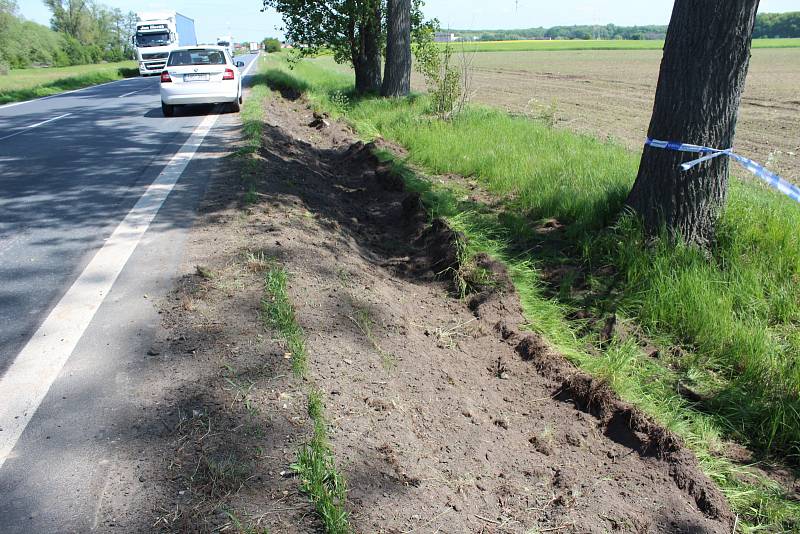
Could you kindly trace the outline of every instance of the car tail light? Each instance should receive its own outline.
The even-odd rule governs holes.
[[[233,80],[234,78],[234,72],[232,69],[226,68],[222,79],[225,80]]]
[[[161,83],[165,83],[172,82],[171,78],[167,70],[164,71],[162,71],[160,78]]]

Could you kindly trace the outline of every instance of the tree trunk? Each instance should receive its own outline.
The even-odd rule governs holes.
[[[732,147],[739,106],[749,63],[752,36],[759,0],[676,0],[667,34],[648,137],[653,139],[700,145],[713,148],[727,149]],[[679,165],[702,155],[645,146],[637,178],[626,203],[642,217],[646,229],[651,235],[658,234],[664,227],[674,237],[679,237],[687,242],[705,245],[713,240],[716,221],[726,201],[728,181],[728,157],[720,156],[684,172]]]
[[[393,97],[407,96],[410,91],[410,83],[412,56],[411,51],[411,0],[388,0],[387,19],[387,35],[386,58],[382,91],[382,96]]]
[[[381,92],[381,4],[380,0],[371,0],[371,4],[368,8],[367,15],[361,20],[359,30],[359,45],[357,53],[353,60],[356,79],[356,91],[360,94]]]

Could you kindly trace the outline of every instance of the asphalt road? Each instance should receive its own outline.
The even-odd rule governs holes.
[[[192,222],[198,203],[224,152],[238,133],[239,115],[222,112],[221,106],[186,107],[171,118],[161,117],[158,78],[133,78],[59,96],[0,108],[0,357],[0,379],[21,355],[77,283],[91,284],[98,281],[81,281],[106,243],[120,239],[118,228],[153,182],[167,172],[168,163],[201,125],[210,124],[209,116],[219,114],[170,193],[111,285],[69,356],[41,401],[10,454],[0,460],[0,532],[83,532],[95,529],[95,514],[116,439],[113,421],[125,407],[125,396],[142,393],[133,370],[159,323],[157,314],[150,302],[170,289],[181,257],[182,243]],[[0,443],[7,430],[0,419]],[[246,69],[256,56],[245,56]]]

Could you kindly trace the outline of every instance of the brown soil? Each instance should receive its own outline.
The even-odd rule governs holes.
[[[287,475],[294,453],[309,433],[303,393],[305,385],[290,377],[289,361],[277,341],[268,339],[258,318],[264,265],[248,255],[254,252],[282,263],[291,274],[290,293],[307,336],[310,381],[323,392],[338,467],[348,482],[348,509],[356,532],[598,532],[730,532],[733,519],[725,501],[678,439],[617,398],[604,385],[580,373],[534,334],[524,331],[518,299],[503,266],[483,256],[473,262],[494,279],[462,301],[455,297],[448,273],[458,269],[457,236],[443,221],[428,221],[417,195],[405,192],[397,176],[339,123],[309,126],[315,119],[304,103],[275,96],[267,101],[258,202],[250,207],[240,204],[243,188],[237,176],[221,174],[195,231],[185,266],[187,275],[164,306],[164,329],[153,360],[165,362],[157,372],[173,369],[171,394],[155,403],[157,412],[173,413],[147,461],[142,458],[130,475],[152,479],[151,495],[162,498],[160,510],[137,509],[147,522],[134,523],[137,507],[115,512],[120,526],[147,531],[146,524],[170,531],[196,531],[235,527],[232,515],[247,525],[267,526],[271,532],[316,532],[320,528],[296,480]],[[239,467],[220,478],[220,464]]]
[[[118,444],[114,467],[97,512],[99,532],[182,532],[189,533],[234,532],[266,527],[273,533],[319,532],[319,523],[307,498],[300,493],[290,468],[297,450],[309,435],[303,386],[291,378],[291,365],[279,343],[269,338],[259,320],[259,307],[263,292],[263,264],[247,254],[250,233],[271,236],[269,225],[248,221],[238,207],[240,169],[221,161],[218,176],[201,207],[200,220],[194,225],[183,267],[184,274],[166,300],[158,305],[163,323],[149,352],[145,380],[149,389],[130,401],[136,417],[123,423],[135,438]]]
[[[579,373],[532,334],[518,333],[523,320],[514,291],[502,267],[484,258],[481,267],[493,271],[498,282],[466,303],[451,297],[447,281],[432,276],[458,266],[453,242],[456,237],[440,220],[427,225],[414,208],[419,202],[398,187],[397,180],[340,126],[309,132],[310,112],[301,104],[275,99],[267,107],[269,127],[264,139],[265,177],[262,188],[265,200],[253,216],[277,226],[281,244],[263,247],[293,272],[291,287],[300,320],[308,335],[311,376],[326,394],[333,446],[350,488],[349,504],[358,532],[440,531],[445,532],[522,531],[533,526],[579,532],[626,531],[729,531],[731,516],[721,495],[699,471],[693,457],[670,435],[632,408],[616,400],[607,389]],[[539,452],[534,443],[545,443],[550,454]]]

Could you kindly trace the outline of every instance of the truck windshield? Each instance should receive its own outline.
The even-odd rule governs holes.
[[[136,38],[137,47],[149,47],[166,45],[170,43],[169,33],[165,32],[163,33],[137,33]]]

